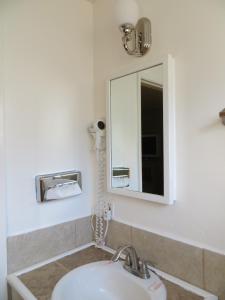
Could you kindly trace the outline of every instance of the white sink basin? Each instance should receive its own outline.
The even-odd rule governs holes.
[[[151,272],[151,276],[149,280],[141,279],[131,274],[123,269],[121,262],[103,261],[91,263],[75,269],[64,276],[57,284],[52,295],[52,300],[166,300],[166,290],[164,285],[161,281],[158,276]]]

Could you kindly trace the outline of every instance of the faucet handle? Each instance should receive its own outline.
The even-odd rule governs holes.
[[[116,251],[112,257],[111,260],[115,262],[119,260],[120,260],[126,261],[127,257],[129,254],[128,250],[129,248],[133,248],[133,247],[129,245],[124,245],[126,246],[120,246]],[[125,259],[122,258],[121,260],[121,254],[124,252],[126,253],[125,255]]]
[[[144,277],[146,279],[150,278],[150,274],[148,264],[146,261],[139,260],[139,271]]]

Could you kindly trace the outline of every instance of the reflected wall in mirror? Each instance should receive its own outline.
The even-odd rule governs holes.
[[[110,89],[108,123],[108,167],[108,185],[110,192],[163,203],[172,203],[175,198],[175,183],[174,172],[175,152],[174,145],[175,141],[174,136],[174,126],[173,85],[172,58],[169,56],[167,60],[154,66],[137,71],[126,75],[122,75],[110,80]]]

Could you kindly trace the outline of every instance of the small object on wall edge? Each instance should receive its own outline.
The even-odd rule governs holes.
[[[223,124],[225,125],[225,109],[224,109],[219,113],[219,117],[221,118]]]

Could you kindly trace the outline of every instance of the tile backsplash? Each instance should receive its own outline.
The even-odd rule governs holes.
[[[202,249],[197,248],[177,241],[154,234],[153,233],[131,227],[132,243],[137,250],[139,254],[142,258],[147,260],[151,258],[151,259],[155,264],[157,268],[176,277],[181,278],[186,281],[196,286],[203,288],[203,270]]]
[[[107,246],[116,249],[120,246],[126,244],[132,244],[136,249],[138,253],[143,259],[148,260],[155,264],[156,268],[167,273],[183,280],[195,286],[199,287],[216,295],[219,296],[219,300],[225,300],[225,256],[197,247],[181,242],[156,234],[127,225],[113,220],[110,224],[107,239]]]
[[[136,248],[139,256],[153,263],[157,269],[181,279],[195,286],[199,287],[216,295],[219,296],[219,300],[225,300],[225,256],[202,248],[197,247],[137,228],[113,220],[110,223],[107,238],[107,246],[113,249],[117,249],[120,245],[131,244]],[[8,273],[12,273],[23,269],[61,254],[68,251],[89,243],[92,241],[92,234],[90,217],[83,218],[24,234],[8,238]],[[184,294],[180,295],[180,289],[175,289],[177,292],[176,297],[171,300],[188,298]],[[174,290],[172,283],[168,287]],[[187,299],[198,299],[193,294],[192,298]]]
[[[42,229],[19,235],[15,236],[9,237],[7,242],[8,250],[8,272],[9,274],[23,269],[31,266],[37,263],[42,262],[53,257],[91,242],[92,240],[92,233],[90,223],[90,217],[87,217],[60,224]]]

